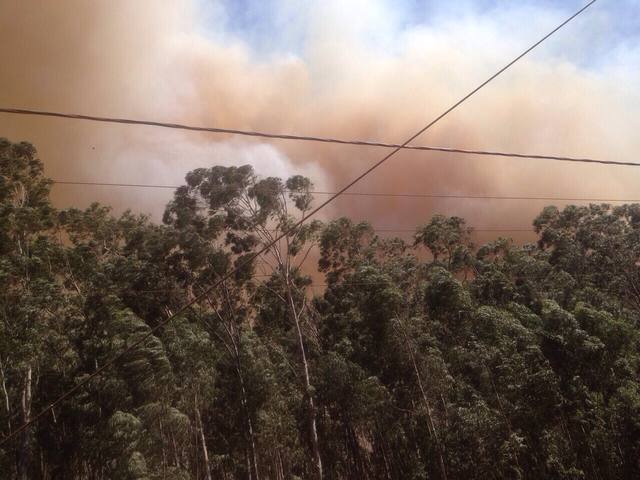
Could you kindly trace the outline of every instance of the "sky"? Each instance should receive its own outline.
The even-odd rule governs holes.
[[[400,143],[583,5],[587,1],[445,0],[135,0],[86,1],[82,0],[0,0],[0,105],[273,132],[385,141]],[[601,0],[414,143],[430,145],[593,157],[637,162],[640,96],[640,0]],[[286,177],[293,174],[309,175],[320,190],[338,189],[386,153],[374,148],[269,141],[138,127],[83,123],[75,121],[0,115],[0,137],[31,141],[37,147],[47,174],[57,180],[179,184],[188,170],[199,167],[251,164],[261,175]],[[353,189],[364,192],[640,198],[640,171],[631,168],[403,151]],[[436,213],[464,216],[476,227],[528,226],[545,202],[349,197],[338,200],[321,215],[326,219],[346,214],[385,228],[412,228]],[[171,192],[55,185],[52,195],[57,206],[86,206],[94,200],[113,205],[117,212],[129,208],[159,217]]]

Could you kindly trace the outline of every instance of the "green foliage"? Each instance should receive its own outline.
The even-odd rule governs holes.
[[[48,201],[50,185],[33,146],[0,141],[0,435],[8,435],[131,344],[146,338],[126,357],[65,400],[0,450],[0,479],[277,479],[313,478],[319,455],[326,479],[628,479],[640,477],[640,205],[546,207],[534,221],[538,243],[520,246],[505,238],[474,248],[470,230],[462,218],[435,216],[416,230],[414,245],[376,235],[370,225],[345,218],[296,226],[298,219],[313,209],[312,184],[306,177],[259,178],[249,166],[201,168],[190,172],[167,206],[162,225],[128,211],[118,217],[102,204],[57,212]],[[241,269],[148,338],[149,331],[239,265]],[[310,290],[311,275],[324,274],[325,290]],[[311,247],[319,248],[318,267],[304,266]],[[267,245],[262,261],[248,260]],[[283,234],[282,240],[269,248],[272,239]]]

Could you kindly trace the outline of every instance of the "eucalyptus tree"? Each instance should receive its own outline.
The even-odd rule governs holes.
[[[195,170],[186,175],[186,185],[178,190],[165,215],[165,222],[177,228],[190,224],[198,233],[221,230],[225,232],[225,243],[236,256],[235,267],[240,268],[233,281],[249,279],[257,267],[263,275],[271,278],[259,287],[256,299],[257,304],[271,303],[273,299],[280,303],[280,309],[293,327],[299,358],[314,474],[318,478],[323,477],[307,342],[304,322],[310,326],[309,302],[303,290],[307,281],[301,271],[314,243],[314,237],[320,223],[297,224],[297,219],[301,218],[310,210],[312,197],[309,193],[312,185],[308,179],[300,176],[291,177],[286,182],[274,177],[259,179],[249,166],[236,167],[217,167]],[[237,316],[246,316],[249,307],[240,307],[235,299],[231,301],[225,281],[221,286],[219,297],[211,306],[224,330],[223,342],[235,362],[241,390],[245,390],[241,367],[239,366],[241,333],[237,325]],[[247,430],[251,446],[253,475],[257,478],[259,474],[251,418],[247,415]],[[264,312],[273,311],[260,305],[257,312],[258,320],[264,323],[266,319]],[[254,252],[265,250],[260,259],[249,261]],[[246,291],[243,296],[246,306],[256,302],[247,301],[247,293],[251,299],[252,293]],[[251,402],[244,392],[242,402],[243,406]]]
[[[67,297],[58,276],[60,269],[60,248],[51,238],[55,220],[55,211],[49,201],[50,181],[43,174],[43,167],[33,146],[27,143],[14,144],[0,138],[0,283],[2,287],[0,291],[0,370],[3,400],[2,427],[3,435],[8,434],[15,428],[31,420],[32,412],[46,403],[46,376],[57,376],[62,368],[73,362],[73,354],[68,352],[68,340],[63,333],[66,320]],[[17,478],[26,479],[36,474],[33,458],[38,453],[38,446],[34,444],[33,429],[28,427],[20,434],[16,448],[16,461],[13,466],[5,465],[8,471],[14,470]]]
[[[471,238],[472,228],[467,226],[465,220],[459,217],[448,217],[441,215],[434,215],[427,224],[419,227],[414,236],[414,247],[421,246],[426,247],[432,257],[433,264],[442,266],[453,272],[466,271],[471,266],[473,257],[472,253],[474,248]]]
[[[446,371],[424,307],[424,289],[427,271],[409,246],[397,238],[383,239],[375,235],[370,225],[342,218],[328,224],[322,232],[320,266],[330,283],[322,298],[316,301],[322,320],[321,340],[328,355],[328,367],[331,371],[323,388],[321,399],[333,413],[332,428],[345,431],[344,455],[337,451],[332,455],[333,461],[352,478],[417,478],[428,477],[448,478],[442,433],[444,429],[441,395],[446,391]],[[334,393],[336,371],[345,377],[345,386]],[[349,397],[356,398],[361,403],[355,406]],[[342,390],[346,391],[343,396],[335,397]],[[406,452],[397,457],[396,451]]]
[[[190,172],[167,206],[162,224],[130,212],[117,216],[100,204],[57,211],[49,204],[49,184],[33,146],[1,140],[0,151],[0,433],[4,438],[142,336],[147,339],[0,449],[0,477],[11,479],[196,479],[403,478],[580,479],[637,478],[640,474],[640,294],[640,206],[546,207],[533,224],[540,235],[536,244],[519,245],[503,237],[475,249],[469,228],[462,218],[435,216],[417,229],[412,246],[399,239],[378,237],[369,224],[340,218],[326,224],[297,224],[311,210],[311,181],[297,175],[286,180],[258,177],[250,167],[214,167]],[[309,261],[313,257],[326,280],[325,290],[312,292]],[[150,336],[150,330],[190,302],[191,306]]]

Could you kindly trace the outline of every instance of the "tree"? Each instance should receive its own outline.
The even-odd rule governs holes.
[[[245,260],[254,252],[266,249],[264,262],[272,271],[272,286],[263,285],[262,294],[266,290],[281,302],[287,316],[294,326],[302,374],[307,419],[314,471],[317,478],[322,478],[322,467],[308,355],[302,323],[308,307],[306,296],[300,291],[306,280],[300,276],[301,268],[313,245],[313,237],[319,226],[318,222],[297,226],[290,210],[297,211],[302,218],[311,207],[312,198],[309,192],[312,186],[308,179],[298,176],[291,177],[284,183],[277,178],[258,179],[249,166],[224,168],[197,169],[186,176],[187,186],[177,191],[174,199],[165,213],[165,222],[177,226],[191,225],[200,233],[207,233],[221,226],[226,230],[226,243],[237,256],[236,265],[244,265]],[[233,348],[239,337],[233,334],[233,326],[229,324],[228,338]],[[257,478],[257,462],[254,455],[253,470]],[[282,235],[282,242],[273,242]],[[252,266],[246,265],[245,272]],[[238,354],[230,351],[237,359]]]
[[[301,478],[460,479],[614,479],[640,477],[640,295],[640,205],[546,207],[533,223],[540,236],[535,244],[520,245],[502,237],[475,248],[463,218],[436,216],[417,229],[413,244],[376,235],[369,224],[345,218],[299,225],[312,206],[309,178],[259,178],[250,167],[215,167],[191,171],[166,208],[162,224],[130,211],[116,217],[107,205],[56,211],[48,200],[49,185],[33,146],[0,141],[0,380],[0,435],[9,435],[90,375],[93,379],[0,448],[1,478],[137,479],[280,480]],[[146,340],[98,376],[92,374],[143,336]],[[325,275],[323,290],[312,290],[312,276]],[[148,333],[171,315],[170,322]]]

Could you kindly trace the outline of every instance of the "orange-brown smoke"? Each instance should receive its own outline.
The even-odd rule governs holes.
[[[266,131],[402,142],[547,30],[560,18],[529,18],[520,35],[514,25],[501,32],[499,22],[468,18],[460,24],[412,28],[394,38],[392,47],[384,49],[386,13],[380,2],[309,2],[315,6],[297,18],[297,29],[304,29],[303,55],[259,55],[231,34],[205,34],[197,5],[189,1],[163,0],[1,0],[0,5],[0,105]],[[640,144],[634,112],[640,104],[639,96],[631,87],[638,79],[637,68],[621,68],[622,60],[594,69],[580,67],[542,51],[525,59],[415,142],[422,144],[634,160]],[[34,142],[49,174],[54,179],[139,183],[179,183],[188,169],[216,164],[253,164],[261,174],[283,176],[297,172],[312,176],[319,189],[337,189],[387,152],[380,149],[277,141],[269,142],[141,127],[83,123],[78,121],[0,115],[0,136]],[[356,191],[640,198],[638,169],[403,151],[356,187]],[[343,214],[366,219],[381,227],[411,228],[436,212],[462,216],[478,227],[527,226],[546,202],[516,201],[441,200],[347,197],[336,201],[324,218]],[[84,205],[94,200],[158,214],[171,193],[163,191],[55,186],[54,199],[59,206]],[[383,45],[371,46],[365,39],[378,22]],[[567,43],[573,24],[557,36]],[[215,30],[216,18],[207,28]]]

